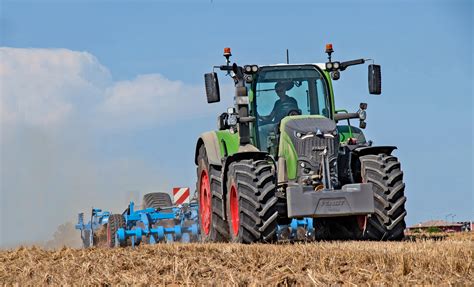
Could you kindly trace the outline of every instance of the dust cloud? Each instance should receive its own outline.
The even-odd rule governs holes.
[[[76,222],[78,212],[89,213],[92,207],[103,208],[120,214],[129,200],[139,201],[142,193],[166,188],[167,180],[156,178],[160,171],[139,160],[124,156],[114,159],[101,159],[92,149],[95,139],[83,132],[76,130],[63,129],[52,131],[47,131],[36,128],[15,127],[9,130],[9,134],[2,138],[0,179],[1,179],[1,232],[0,247],[12,247],[19,244],[43,243],[49,240],[57,241],[57,236],[52,237],[57,228],[64,231],[64,222]],[[69,245],[67,240],[63,243],[70,247],[78,245]],[[77,230],[74,237],[80,238]]]

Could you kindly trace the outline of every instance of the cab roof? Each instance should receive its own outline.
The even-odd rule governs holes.
[[[283,63],[276,63],[278,64],[263,65],[259,65],[259,67],[273,67],[290,66],[307,65],[314,65],[318,67],[323,70],[327,69],[326,68],[325,63],[293,63],[289,64]]]

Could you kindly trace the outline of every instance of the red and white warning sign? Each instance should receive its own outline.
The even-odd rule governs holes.
[[[177,188],[173,188],[173,190],[174,204],[177,205],[190,202],[190,188],[186,187],[175,187]]]

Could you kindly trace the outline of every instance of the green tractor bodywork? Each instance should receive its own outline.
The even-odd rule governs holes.
[[[365,63],[363,59],[344,62],[331,62],[330,52],[327,64],[248,66],[229,65],[229,51],[226,65],[216,67],[227,72],[233,79],[236,87],[235,106],[218,117],[218,130],[204,133],[198,140],[196,147],[195,162],[198,167],[197,191],[200,204],[202,222],[211,222],[201,230],[206,241],[229,240],[243,242],[271,241],[276,235],[276,226],[287,223],[290,218],[313,217],[317,236],[322,239],[341,238],[363,238],[379,240],[397,240],[403,237],[405,210],[404,186],[399,162],[390,153],[397,147],[389,146],[373,147],[371,141],[367,142],[361,129],[365,128],[366,109],[368,105],[362,103],[357,113],[350,113],[345,110],[336,110],[332,81],[340,78],[340,72],[350,66]],[[217,73],[205,74],[208,103],[216,102],[220,99]],[[372,94],[380,94],[380,66],[369,65],[369,89]],[[350,119],[359,119],[359,128],[351,125]],[[278,101],[273,101],[274,94],[283,93]]]

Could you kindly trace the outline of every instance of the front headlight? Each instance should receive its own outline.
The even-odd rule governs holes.
[[[227,122],[229,126],[236,126],[238,121],[236,115],[232,114],[230,114],[227,119]]]
[[[307,133],[296,132],[296,130],[294,133],[295,137],[302,140],[307,138],[314,137],[315,134],[311,132]]]

